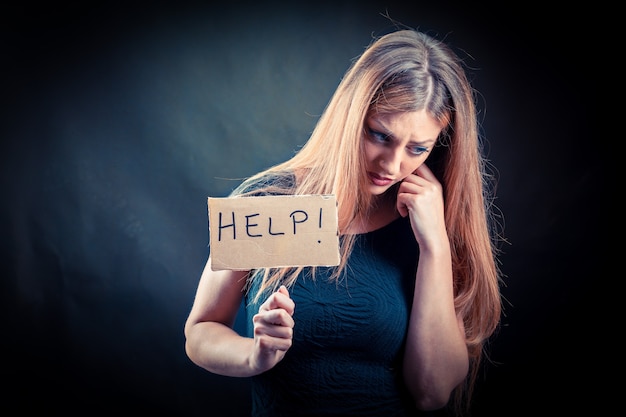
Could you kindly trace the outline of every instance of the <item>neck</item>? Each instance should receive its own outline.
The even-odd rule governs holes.
[[[370,232],[381,228],[387,225],[399,217],[399,213],[396,209],[395,191],[393,194],[387,193],[377,196],[375,196],[368,212],[357,216],[353,222],[349,226],[344,234],[358,234]]]

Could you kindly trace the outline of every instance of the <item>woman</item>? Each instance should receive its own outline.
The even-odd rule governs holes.
[[[460,413],[467,408],[487,339],[498,329],[501,307],[491,196],[479,137],[473,92],[458,58],[446,45],[423,33],[406,28],[386,35],[374,41],[348,70],[304,147],[292,158],[244,181],[232,194],[243,197],[272,194],[333,194],[337,197],[341,263],[336,267],[273,268],[249,271],[212,271],[208,260],[185,328],[186,351],[192,362],[216,374],[252,378],[253,416],[414,416],[424,411],[449,409]],[[250,333],[244,337],[233,330],[233,323],[244,296]]]

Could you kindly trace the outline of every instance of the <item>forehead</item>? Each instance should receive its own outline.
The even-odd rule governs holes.
[[[434,141],[438,136],[443,128],[442,124],[425,110],[410,112],[403,112],[387,114],[373,113],[368,117],[367,122],[372,127],[384,130],[385,133],[398,139],[417,142]]]

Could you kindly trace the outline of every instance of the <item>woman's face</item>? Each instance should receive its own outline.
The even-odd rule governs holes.
[[[366,119],[365,126],[364,148],[369,190],[373,195],[380,195],[415,171],[426,159],[443,127],[424,110],[412,112],[406,112],[383,115],[374,113]]]

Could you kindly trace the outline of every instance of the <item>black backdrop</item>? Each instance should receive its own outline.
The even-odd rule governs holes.
[[[304,141],[352,58],[359,54],[372,37],[392,28],[382,12],[405,24],[445,37],[457,50],[468,54],[490,158],[498,169],[498,200],[505,222],[502,268],[505,275],[503,328],[490,346],[492,360],[481,377],[474,409],[474,416],[532,415],[537,410],[560,412],[580,410],[589,394],[585,362],[570,362],[572,349],[580,354],[576,335],[587,314],[584,303],[597,262],[590,248],[599,221],[588,193],[594,186],[595,167],[588,161],[591,149],[588,74],[575,51],[582,28],[562,21],[539,8],[501,9],[471,4],[404,5],[400,2],[333,2],[294,6],[279,3],[235,2],[230,6],[186,2],[114,5],[94,3],[88,6],[2,6],[2,173],[1,238],[4,405],[26,411],[42,406],[51,412],[110,412],[121,415],[245,416],[249,406],[246,380],[216,376],[198,368],[185,357],[182,330],[208,250],[206,196],[225,196],[239,179],[290,156]]]

